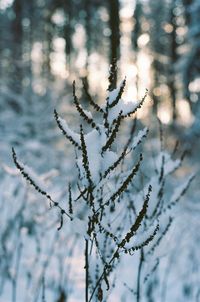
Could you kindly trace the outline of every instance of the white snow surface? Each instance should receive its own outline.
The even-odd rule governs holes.
[[[80,135],[75,132],[72,130],[71,129],[68,125],[66,121],[60,117],[58,117],[58,121],[59,121],[62,127],[70,137],[72,137],[73,140],[79,145],[80,145]]]
[[[108,150],[106,151],[102,154],[101,152],[102,148],[105,144],[107,139],[103,129],[102,126],[99,126],[100,130],[100,132],[95,129],[92,130],[92,131],[85,135],[85,142],[86,144],[89,163],[90,170],[93,182],[97,184],[100,179],[100,174],[105,172],[108,168],[111,165],[118,159],[117,154],[112,151]],[[82,163],[82,158],[80,157],[78,161],[79,166],[80,170],[82,173],[82,175],[84,175],[84,171]]]
[[[110,124],[118,117],[120,112],[122,113],[122,116],[126,115],[134,111],[136,108],[138,104],[134,102],[126,102],[122,99],[120,99],[117,105],[111,108],[108,114],[108,120]]]

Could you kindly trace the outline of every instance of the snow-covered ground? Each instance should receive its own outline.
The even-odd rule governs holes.
[[[69,143],[61,142],[54,144],[54,139],[58,140],[58,133],[52,125],[53,115],[47,114],[47,120],[44,125],[41,114],[38,119],[37,111],[33,118],[37,127],[32,139],[26,114],[16,128],[16,116],[11,116],[6,112],[1,123],[5,135],[1,135],[0,207],[1,211],[0,252],[0,302],[35,302],[39,301],[60,302],[62,294],[65,293],[65,300],[71,302],[84,302],[84,282],[85,278],[84,261],[84,237],[86,238],[85,214],[82,207],[72,222],[65,216],[62,230],[57,230],[60,224],[60,211],[55,207],[51,208],[48,201],[24,181],[12,161],[11,146],[14,146],[20,159],[20,163],[25,161],[24,168],[37,185],[49,193],[54,201],[58,202],[68,213],[68,183],[72,183],[72,194],[77,195],[78,191],[75,185],[78,177],[75,164],[75,157]],[[185,168],[173,175],[165,185],[165,201],[167,206],[172,205],[186,188],[192,174],[197,171],[197,176],[188,192],[173,209],[170,215],[175,218],[172,225],[154,254],[143,266],[141,289],[142,296],[141,301],[171,302],[198,301],[199,293],[199,220],[199,191],[198,156],[188,160]],[[138,213],[141,207],[141,203],[147,193],[149,182],[153,187],[149,205],[149,216],[154,210],[152,206],[159,193],[158,180],[154,169],[161,169],[164,160],[163,178],[167,176],[180,165],[179,160],[170,158],[168,152],[158,151],[159,139],[146,138],[148,128],[144,127],[138,132],[128,150],[129,154],[134,151],[133,163],[135,162],[139,152],[135,150],[142,140],[147,141],[142,149],[144,159],[140,175],[134,184],[137,188],[130,186],[128,197],[124,198],[124,202],[133,196],[137,204],[135,209]],[[140,250],[134,252],[133,256],[123,254],[114,274],[111,274],[111,284],[115,285],[105,301],[127,302],[135,300]],[[122,144],[127,140],[125,136],[115,145],[113,151],[107,149],[102,157],[101,147],[106,145],[107,136],[102,125],[97,124],[98,129],[94,129],[85,136],[85,141],[88,152],[89,166],[93,183],[103,182],[100,177],[117,159],[117,154]],[[116,108],[112,109],[108,119],[110,125],[120,114],[126,115],[135,108],[136,104],[124,104],[120,101]],[[81,136],[72,131],[72,127],[68,125],[59,117],[61,126],[77,145],[81,146]],[[119,186],[120,180],[109,184],[109,176],[103,184],[106,189],[106,201],[113,197],[113,194]],[[83,185],[87,186],[88,179],[80,158],[78,163]],[[124,215],[121,207],[121,224],[128,227],[129,223],[128,216]],[[141,232],[132,244],[137,245],[146,239]],[[126,173],[120,172],[124,180],[131,168],[130,155]],[[149,146],[151,144],[154,152],[158,152],[158,156],[152,158]],[[89,120],[93,118],[90,112],[83,110]],[[153,243],[143,249],[148,253],[153,246]],[[116,98],[116,90],[110,97],[109,102]],[[160,223],[161,232],[166,228]],[[10,118],[12,123],[7,123]],[[139,187],[138,196],[136,193]]]

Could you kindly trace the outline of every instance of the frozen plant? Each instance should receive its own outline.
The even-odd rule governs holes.
[[[169,238],[168,233],[174,219],[178,216],[176,211],[171,211],[181,199],[186,192],[195,176],[193,173],[180,181],[176,180],[173,175],[181,166],[185,156],[185,152],[181,155],[179,159],[173,159],[178,150],[178,143],[176,142],[173,152],[171,154],[166,150],[164,148],[164,137],[162,124],[158,118],[160,135],[159,140],[147,140],[147,144],[152,144],[156,145],[158,141],[160,145],[160,149],[154,157],[151,157],[151,161],[146,162],[144,167],[141,167],[142,186],[135,182],[130,184],[126,202],[129,204],[129,208],[133,209],[132,214],[133,215],[139,211],[139,206],[143,200],[144,192],[147,192],[149,186],[151,185],[153,189],[149,200],[149,204],[146,215],[145,224],[150,227],[155,221],[159,221],[159,229],[154,240],[153,240],[146,246],[139,251],[138,270],[133,275],[132,281],[128,280],[128,285],[125,281],[124,285],[129,289],[129,293],[138,301],[150,301],[154,294],[155,299],[158,299],[158,295],[155,296],[159,287],[162,287],[159,283],[160,276],[156,279],[154,279],[160,262],[163,257],[170,253]],[[142,233],[138,232],[137,240],[142,240],[143,233],[144,233],[142,228]],[[136,187],[137,193],[134,198],[134,203],[131,197]],[[175,186],[172,184],[176,181]],[[145,291],[147,296],[145,297]]]
[[[72,130],[64,119],[60,117],[55,109],[54,113],[57,124],[63,134],[75,148],[77,173],[78,171],[77,189],[73,191],[69,183],[68,196],[69,205],[67,210],[61,204],[54,200],[50,194],[43,188],[34,176],[18,159],[15,151],[13,148],[13,157],[15,165],[36,190],[46,197],[50,201],[50,205],[58,209],[60,217],[59,231],[63,226],[64,216],[68,218],[74,231],[84,238],[85,246],[84,251],[85,267],[85,302],[98,301],[108,301],[109,294],[114,284],[114,277],[117,278],[117,266],[124,254],[134,255],[139,249],[143,261],[144,254],[143,249],[154,241],[155,245],[151,246],[152,251],[159,240],[158,236],[161,213],[167,209],[163,204],[162,194],[164,175],[168,172],[164,169],[165,155],[161,155],[161,170],[158,178],[160,189],[155,178],[151,182],[140,185],[143,195],[134,190],[130,193],[132,186],[139,181],[138,176],[142,168],[143,160],[143,153],[138,154],[136,150],[148,133],[148,128],[141,129],[136,136],[132,135],[125,147],[120,148],[119,133],[120,127],[125,120],[131,117],[141,108],[147,97],[147,92],[138,104],[131,102],[125,103],[122,98],[126,83],[125,78],[117,89],[113,84],[115,76],[115,65],[110,69],[108,93],[104,106],[100,106],[94,102],[88,91],[87,86],[83,83],[86,95],[95,113],[95,119],[92,113],[83,109],[76,94],[75,81],[73,85],[73,93],[74,103],[80,117],[83,118],[84,124],[80,124],[80,129],[79,133]],[[184,192],[192,179],[191,176],[167,207],[171,207]],[[140,298],[140,268],[138,271],[137,302]],[[162,230],[162,237],[171,222],[171,219]],[[84,125],[92,129],[86,134]]]

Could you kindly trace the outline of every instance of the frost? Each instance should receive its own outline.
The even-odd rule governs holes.
[[[161,151],[155,160],[157,168],[160,167],[162,167],[162,161],[164,157],[164,175],[167,176],[169,174],[173,173],[176,169],[180,167],[181,161],[180,159],[173,160],[168,152],[164,151],[162,153]]]
[[[148,131],[149,131],[147,127],[145,127],[145,128],[139,131],[137,135],[137,136],[134,137],[133,141],[132,146],[131,146],[133,150],[134,150],[143,139],[144,138],[147,136]]]
[[[2,168],[3,168],[5,172],[11,175],[19,175],[20,173],[18,169],[10,167],[10,166],[3,164],[2,163]]]
[[[115,152],[111,151],[106,151],[103,158],[102,169],[103,172],[105,172],[118,158],[117,154]]]
[[[100,133],[95,129],[85,135],[85,141],[87,149],[88,158],[91,175],[94,183],[97,183],[100,179],[100,175],[104,173],[113,162],[118,158],[116,153],[113,152],[108,150],[102,155],[102,148],[106,142],[106,136],[101,126],[100,127]],[[82,164],[82,160],[83,159],[79,158],[78,163],[80,169],[82,173],[83,176],[84,174],[84,170]]]
[[[183,182],[183,183],[176,188],[171,198],[170,204],[172,204],[178,201],[181,197],[186,191],[186,190],[193,179],[194,179],[195,175],[196,174],[192,174],[184,181]]]
[[[109,91],[107,100],[108,104],[112,105],[110,104],[114,103],[112,102],[115,101],[120,91],[120,89],[123,83],[123,81],[122,81],[119,87],[116,88],[111,91]]]
[[[79,134],[78,134],[71,130],[71,128],[70,128],[65,120],[59,117],[58,116],[58,121],[59,121],[62,127],[70,137],[72,137],[73,140],[78,144],[80,144],[80,138]]]
[[[79,105],[80,107],[88,118],[91,119],[93,119],[92,113],[91,112],[84,109],[83,109],[81,105]]]
[[[125,115],[129,114],[129,113],[134,111],[137,107],[138,104],[137,104],[133,102],[124,102],[124,100],[120,99],[118,103],[115,107],[111,108],[108,115],[108,120],[110,124],[118,117],[120,112],[122,112],[122,116]]]
[[[42,181],[42,178],[37,175],[33,170],[33,169],[28,166],[23,164],[24,163],[19,162],[20,165],[24,170],[30,177],[33,181],[41,190],[46,192],[47,188],[46,184]]]
[[[154,224],[144,231],[144,230],[141,232],[137,232],[135,236],[133,236],[132,240],[125,246],[128,248],[130,248],[134,246],[139,246],[147,240],[148,240],[148,239],[154,232],[156,228],[157,224],[158,223],[154,223]]]

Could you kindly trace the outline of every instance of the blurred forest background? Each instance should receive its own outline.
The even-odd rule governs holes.
[[[40,0],[36,1],[8,0],[1,0],[0,5],[1,26],[0,30],[1,40],[0,52],[1,58],[1,85],[12,93],[29,99],[28,106],[30,107],[32,94],[37,95],[42,98],[52,91],[63,94],[68,94],[67,83],[71,84],[73,79],[87,77],[90,88],[99,95],[106,87],[105,77],[109,65],[114,57],[118,62],[120,78],[126,74],[128,81],[128,98],[134,100],[144,92],[144,87],[149,89],[153,102],[153,110],[158,113],[162,122],[170,124],[177,121],[189,127],[199,115],[199,82],[200,56],[199,49],[200,29],[198,17],[200,12],[200,5],[198,0],[162,1],[162,5],[157,1],[130,1],[94,1],[86,0],[50,1]],[[24,109],[22,104],[10,99],[10,109],[19,113]]]
[[[56,187],[55,193],[58,199],[65,195],[66,177],[73,182],[71,158],[73,150],[64,144],[53,117],[53,110],[55,106],[76,127],[72,102],[72,80],[77,80],[78,95],[86,109],[88,105],[80,80],[85,79],[91,93],[100,105],[106,93],[108,69],[114,58],[118,64],[118,82],[127,76],[126,100],[135,101],[140,99],[148,88],[150,102],[140,113],[141,123],[148,124],[153,132],[157,131],[154,116],[158,116],[168,134],[166,140],[170,147],[178,140],[182,149],[186,148],[189,154],[183,175],[199,167],[200,109],[200,0],[62,0],[0,0],[0,176],[1,180],[0,189],[1,244],[0,249],[0,302],[39,301],[41,277],[48,266],[54,267],[46,275],[46,282],[54,293],[46,301],[63,302],[67,295],[73,294],[75,298],[68,301],[80,301],[75,290],[70,282],[78,277],[67,274],[62,265],[67,253],[74,249],[73,253],[77,253],[74,241],[69,239],[69,234],[60,232],[58,236],[55,225],[59,221],[54,213],[46,211],[43,199],[23,182],[13,165],[11,155],[11,146],[15,146],[23,160],[35,168],[41,179],[51,184],[52,178]],[[179,219],[173,230],[172,240],[167,259],[154,281],[155,288],[159,278],[163,279],[159,299],[155,300],[150,293],[148,302],[156,301],[200,301],[199,220],[200,209],[199,202],[199,177],[180,207]],[[167,290],[173,286],[176,279],[178,292]],[[48,242],[44,243],[44,234],[47,234]],[[68,251],[63,243],[68,241]],[[180,243],[177,248],[177,237]],[[29,285],[31,290],[25,290]],[[70,264],[66,262],[67,269]]]

